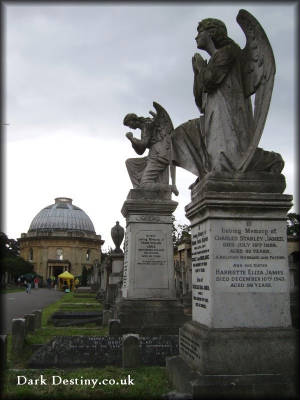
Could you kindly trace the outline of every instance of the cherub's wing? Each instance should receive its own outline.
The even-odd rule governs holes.
[[[153,105],[156,111],[156,114],[154,118],[153,122],[160,131],[161,136],[165,136],[170,134],[174,130],[172,122],[170,117],[166,110],[159,104],[157,102],[153,102]]]
[[[271,99],[273,89],[275,72],[276,72],[275,61],[272,49],[268,39],[263,29],[259,23],[250,13],[245,10],[240,10],[237,17],[237,21],[244,32],[247,40],[245,48],[242,51],[243,60],[242,65],[243,81],[245,96],[248,97],[255,93],[254,112],[254,135],[244,159],[240,166],[240,170],[245,171],[252,158],[261,137],[267,116]]]

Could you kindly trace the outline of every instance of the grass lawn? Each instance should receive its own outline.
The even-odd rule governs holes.
[[[3,388],[3,399],[41,398],[46,399],[137,399],[144,400],[159,399],[161,395],[173,390],[168,380],[165,368],[161,367],[143,367],[132,369],[124,369],[116,367],[107,367],[102,369],[96,368],[91,368],[71,370],[56,370],[52,369],[44,370],[11,370],[7,372]],[[17,385],[17,376],[25,376],[29,379],[35,379],[40,377],[41,374],[45,380],[46,385]],[[61,382],[60,377],[69,381],[64,384],[54,385],[52,384]],[[98,379],[97,383],[93,386],[91,379]],[[77,385],[75,380],[77,378]]]
[[[36,344],[45,344],[55,336],[77,335],[100,336],[108,335],[108,328],[100,326],[96,328],[82,327],[55,327],[47,323],[52,313],[64,307],[66,304],[80,306],[80,301],[75,301],[73,293],[66,293],[55,303],[43,309],[42,328],[37,330],[32,334],[27,335],[24,350],[21,356],[15,357],[11,350],[11,335],[8,335],[8,368],[4,375],[4,379],[2,387],[2,399],[9,399],[60,399],[129,399],[150,400],[159,399],[161,395],[173,390],[167,377],[166,369],[162,367],[141,367],[133,369],[123,369],[119,367],[94,368],[68,369],[63,370],[49,369],[42,370],[26,369],[26,365],[34,350]],[[38,379],[42,375],[46,381],[45,385],[38,381],[36,385],[17,385],[17,376],[24,376],[28,379]],[[98,379],[93,388],[93,383],[90,379]],[[62,382],[56,386],[52,383]],[[101,307],[101,303],[97,302],[97,306]],[[62,379],[67,379],[63,385]],[[79,298],[75,300],[86,301]],[[131,380],[127,379],[129,375]]]
[[[31,355],[34,350],[34,345],[39,344],[44,344],[50,341],[55,336],[72,336],[76,335],[99,336],[104,336],[108,335],[108,327],[97,326],[94,323],[88,324],[83,327],[55,327],[51,324],[47,323],[53,313],[61,309],[62,305],[69,304],[73,301],[73,293],[65,293],[59,300],[43,309],[42,318],[42,327],[31,334],[30,333],[26,335],[24,351],[21,357],[15,357],[11,350],[11,335],[8,335],[8,368],[26,368],[26,364]],[[98,302],[94,304],[101,310],[103,306]],[[75,307],[79,307],[81,306],[79,302],[75,302]],[[79,308],[73,309],[79,311]],[[87,308],[83,309],[87,311]],[[71,308],[68,308],[69,311]]]
[[[100,304],[98,300],[96,300],[95,295],[95,293],[93,296],[81,297],[76,296],[76,294],[71,292],[72,293],[66,293],[65,296],[63,296],[64,301],[62,302],[67,303],[91,303]]]
[[[83,303],[85,302],[80,303],[76,302],[76,303],[67,302],[65,303],[61,303],[60,306],[60,310],[65,310],[65,311],[69,310],[73,310],[87,311],[100,311],[103,309],[102,304],[98,303]]]

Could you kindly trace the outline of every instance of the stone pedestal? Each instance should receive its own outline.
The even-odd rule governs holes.
[[[124,255],[122,251],[120,252],[112,252],[111,257],[112,259],[111,272],[109,276],[108,287],[108,300],[110,304],[114,304],[119,292],[120,287],[122,282],[123,269],[124,261]]]
[[[230,380],[236,381],[236,385],[260,386],[262,374],[266,377],[268,384],[264,390],[266,395],[276,394],[275,381],[285,382],[289,386],[290,381],[286,376],[292,377],[296,369],[296,333],[291,327],[289,296],[289,276],[287,254],[286,215],[291,206],[292,197],[288,195],[266,193],[200,192],[192,194],[192,202],[186,206],[186,214],[192,225],[192,268],[193,312],[192,321],[188,322],[180,330],[180,358],[168,360],[168,369],[175,386],[178,366],[183,362],[191,371],[190,375],[195,383],[184,381],[177,389],[182,391],[189,387],[193,394],[205,395],[205,389],[209,392],[212,382],[219,387],[219,394],[230,394]],[[241,380],[234,378],[241,375],[246,378]]]
[[[172,214],[178,203],[171,200],[171,189],[160,190],[131,189],[122,209],[122,213],[126,220],[126,228],[122,296],[116,304],[116,311],[121,323],[123,333],[162,334],[166,333],[173,334],[178,334],[179,327],[183,325],[185,319],[182,305],[175,299],[174,270],[172,232]]]

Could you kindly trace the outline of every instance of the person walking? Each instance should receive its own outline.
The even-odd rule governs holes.
[[[51,289],[51,280],[50,276],[47,280],[47,288],[50,289]]]
[[[38,287],[39,280],[37,276],[34,278],[34,286],[36,290]]]
[[[31,292],[31,283],[29,280],[26,285],[26,290],[27,294],[30,294]]]

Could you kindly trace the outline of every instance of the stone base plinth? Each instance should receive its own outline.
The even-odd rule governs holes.
[[[218,399],[222,398],[235,399],[292,399],[296,397],[296,377],[279,374],[251,374],[243,375],[239,374],[235,375],[205,375],[197,372],[179,356],[175,356],[166,359],[166,364],[169,378],[173,383],[177,391],[183,393],[191,393],[193,399]]]
[[[117,317],[120,321],[122,334],[129,333],[137,333],[143,335],[168,335],[172,334],[177,335],[179,334],[179,328],[183,326],[188,319],[184,314],[184,310],[182,305],[177,299],[127,299],[122,298],[115,304],[115,310]]]
[[[245,329],[210,329],[194,321],[188,321],[180,330],[179,347],[181,357],[193,368],[203,375],[234,375],[257,374],[291,374],[295,371],[297,358],[296,353],[297,334],[295,330],[291,328],[267,328]]]
[[[253,172],[241,173],[237,172],[233,174],[224,172],[220,173],[210,173],[205,176],[201,180],[197,179],[195,183],[190,186],[192,199],[193,199],[200,195],[201,196],[208,192],[227,193],[225,192],[237,193],[237,192],[241,193],[245,192],[249,193],[270,193],[281,194],[285,190],[286,184],[284,175],[280,174],[275,174],[263,172]]]

